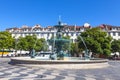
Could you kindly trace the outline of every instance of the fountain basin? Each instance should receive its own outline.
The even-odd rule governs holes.
[[[10,63],[12,64],[25,66],[34,67],[39,67],[50,68],[65,69],[87,69],[100,68],[104,68],[109,66],[108,61],[107,59],[99,59],[85,60],[39,60],[34,58],[26,57],[14,57],[16,58],[11,58],[11,62]]]

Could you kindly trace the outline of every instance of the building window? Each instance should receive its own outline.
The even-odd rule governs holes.
[[[22,33],[21,36],[22,38]]]
[[[117,33],[113,32],[113,36],[116,36],[116,34]]]
[[[110,35],[110,32],[108,32],[108,35]]]
[[[39,33],[37,33],[37,36],[39,36]]]
[[[30,35],[30,33],[27,34]]]
[[[112,28],[112,30],[115,30],[115,28]]]
[[[80,33],[76,33],[76,36],[80,35],[78,34]]]
[[[69,36],[67,32],[66,35],[67,36]]]
[[[47,36],[49,37],[50,35],[48,32]]]
[[[45,36],[43,35],[45,34],[41,33],[41,37]]]
[[[54,33],[52,33],[52,37],[54,37]]]
[[[72,36],[75,34],[71,33],[71,37]]]
[[[120,36],[120,32],[118,32],[118,36]]]
[[[64,36],[64,33],[61,34]]]
[[[22,34],[22,37],[24,37],[24,34]]]
[[[22,30],[25,31],[26,31],[26,29]]]
[[[71,39],[72,42],[75,40]]]

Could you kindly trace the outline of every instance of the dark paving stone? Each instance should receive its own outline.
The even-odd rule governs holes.
[[[85,74],[81,73],[77,73],[76,76],[80,76],[85,77]]]
[[[58,75],[63,76],[68,76],[68,73],[61,73]]]
[[[38,75],[34,78],[43,78],[47,76],[44,75]]]
[[[75,77],[75,80],[87,80],[85,78],[81,77]]]
[[[105,79],[100,77],[98,78],[94,78],[97,80],[105,80]]]
[[[14,78],[12,79],[8,79],[11,80],[22,80],[24,78]]]
[[[57,77],[53,79],[56,80],[61,80],[66,78],[63,76],[55,76]]]
[[[36,72],[40,70],[41,69],[35,69],[31,71]]]
[[[51,75],[52,72],[49,72],[47,71],[42,74],[46,75]]]
[[[35,72],[34,71],[31,71],[27,72],[27,74],[35,74]]]
[[[20,70],[13,71],[13,73],[18,73],[26,71],[24,69],[24,71],[20,69]]]
[[[30,75],[28,74],[20,74],[19,77],[24,77]]]
[[[13,73],[5,73],[1,75],[0,76],[9,76]]]
[[[4,76],[0,76],[0,80],[2,78],[6,78]]]

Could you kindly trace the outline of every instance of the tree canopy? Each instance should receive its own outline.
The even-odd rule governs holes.
[[[4,51],[2,53],[2,57],[3,57],[5,49],[11,49],[13,44],[14,39],[12,37],[10,33],[6,31],[2,31],[1,33],[0,31],[0,50]]]
[[[71,52],[71,56],[75,56],[79,57],[79,56],[83,50],[83,49],[78,47],[78,43],[76,41],[75,43],[71,43],[71,50],[70,48]]]
[[[10,49],[12,46],[14,40],[9,32],[5,31],[1,32],[0,33],[0,49]]]
[[[118,52],[120,52],[120,40],[113,40],[111,44],[112,51],[113,53]]]
[[[46,48],[45,47],[47,43],[46,43],[45,39],[41,38],[42,39],[37,39],[36,35],[31,35],[33,36],[27,35],[29,36],[21,37],[19,38],[17,44],[17,49],[21,50],[25,50],[32,51],[30,50],[35,49],[37,51],[45,50]]]
[[[80,37],[81,35],[83,39],[84,40],[89,51],[93,52],[94,53],[98,53],[103,54],[107,56],[109,56],[111,52],[111,43],[112,37],[107,34],[107,33],[103,31],[99,28],[91,28],[93,29],[88,29],[84,32],[81,33],[79,37],[78,35],[78,41],[79,45],[78,43],[79,48],[85,49],[85,47]]]

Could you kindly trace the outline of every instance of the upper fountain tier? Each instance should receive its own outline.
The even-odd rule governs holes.
[[[62,25],[61,21],[58,21],[58,25],[53,26],[57,29],[57,32],[61,32],[62,29],[63,31],[64,25]]]

